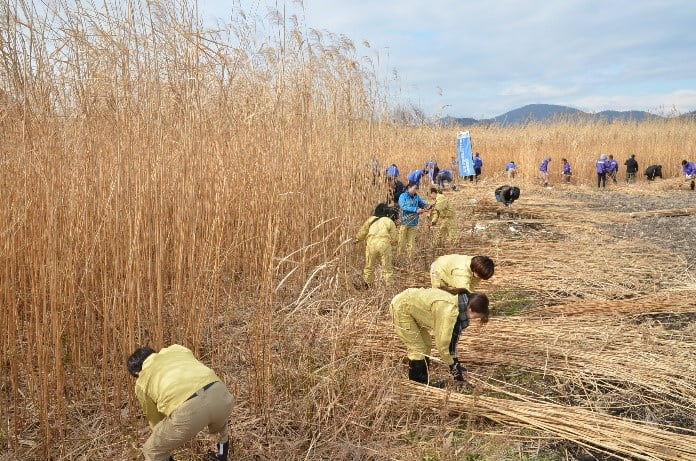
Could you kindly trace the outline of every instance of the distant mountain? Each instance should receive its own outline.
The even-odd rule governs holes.
[[[515,109],[493,118],[493,121],[501,125],[509,125],[522,124],[535,121],[542,122],[546,122],[554,120],[565,119],[578,116],[585,113],[577,109],[565,106],[544,104],[531,104]]]
[[[663,117],[643,111],[617,111],[609,110],[596,113],[588,113],[568,106],[544,104],[531,104],[510,111],[490,119],[459,118],[448,116],[441,119],[441,123],[446,126],[456,125],[463,126],[471,126],[497,124],[505,126],[523,124],[533,122],[547,123],[557,121],[569,121],[584,120],[600,122],[627,121],[641,122],[646,120],[665,119]],[[680,116],[678,118],[696,120],[696,110]]]
[[[612,123],[614,120],[629,121],[638,121],[636,122],[655,119],[661,119],[662,117],[643,111],[615,111],[607,110],[594,114],[594,118],[598,120],[605,120]]]

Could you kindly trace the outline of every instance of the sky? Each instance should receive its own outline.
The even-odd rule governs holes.
[[[672,115],[696,110],[696,3],[692,0],[400,0],[309,0],[299,1],[265,0],[199,0],[200,14],[208,21],[228,19],[239,10],[235,5],[264,16],[268,5],[300,12],[307,27],[347,36],[355,43],[357,56],[380,57],[380,75],[386,80],[398,73],[399,89],[393,97],[403,103],[413,103],[432,116],[490,118],[527,104],[537,103],[566,105],[588,112],[607,110],[643,110],[663,115]]]

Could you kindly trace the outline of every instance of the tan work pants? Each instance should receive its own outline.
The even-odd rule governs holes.
[[[211,434],[218,434],[218,442],[224,442],[228,441],[228,432],[227,423],[234,405],[234,399],[223,383],[217,382],[206,390],[199,390],[196,396],[186,401],[169,416],[162,420],[154,427],[151,435],[144,445],[143,450],[146,461],[167,461],[173,451],[192,439],[202,430],[207,427]]]
[[[398,251],[398,255],[402,254],[405,246],[408,257],[412,259],[414,251],[416,237],[418,230],[418,226],[414,226],[402,225],[399,232]]]
[[[396,298],[390,306],[390,310],[394,324],[396,333],[403,342],[407,349],[407,356],[409,360],[422,360],[427,356],[431,356],[432,344],[432,338],[428,329],[420,326],[416,320],[410,315],[408,305]]]
[[[365,266],[363,273],[364,281],[369,284],[374,283],[374,268],[378,261],[381,261],[382,269],[384,280],[388,286],[391,282],[393,277],[392,258],[392,246],[390,241],[384,240],[380,240],[372,242],[368,242],[366,246]]]

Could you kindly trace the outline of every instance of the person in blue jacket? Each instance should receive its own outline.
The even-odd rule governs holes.
[[[420,185],[420,182],[423,175],[423,171],[421,170],[412,170],[407,176],[407,180],[410,182],[414,182]]]
[[[689,162],[686,160],[682,160],[682,171],[684,175],[687,179],[691,179],[690,187],[691,191],[696,189],[696,181],[694,180],[696,177],[696,164],[693,162]]]
[[[612,180],[615,185],[617,182],[617,175],[619,166],[617,161],[614,159],[613,155],[609,155],[609,156],[606,162],[607,164],[607,174]]]
[[[419,215],[429,211],[431,206],[422,199],[417,193],[419,186],[417,182],[409,182],[406,191],[399,198],[399,205],[401,209],[401,225],[399,233],[398,246],[397,254],[401,254],[405,245],[409,258],[413,256],[418,223],[419,223]]]
[[[562,161],[562,175],[565,180],[566,183],[569,183],[571,179],[572,173],[571,166],[567,159],[563,158]]]
[[[606,179],[608,167],[607,159],[606,155],[602,154],[596,163],[596,167],[598,184],[598,188],[602,187],[606,188]]]
[[[548,173],[548,166],[549,162],[553,159],[550,157],[546,157],[541,163],[539,169],[539,178],[543,186],[549,186]]]
[[[385,171],[385,177],[388,178],[397,178],[399,175],[399,170],[396,164],[392,164],[386,168]]]
[[[480,155],[477,151],[473,158],[473,164],[475,175],[469,177],[470,181],[474,181],[475,178],[477,182],[478,181],[478,177],[481,175],[483,163],[482,158],[481,160]]]
[[[506,166],[505,170],[509,179],[514,179],[516,175],[516,170],[517,166],[514,161],[510,161]]]
[[[445,182],[450,182],[450,184],[453,180],[453,176],[451,171],[446,169],[439,171],[436,177],[436,181],[435,181],[440,188],[442,190],[445,186]]]

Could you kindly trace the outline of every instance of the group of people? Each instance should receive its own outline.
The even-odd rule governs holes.
[[[427,202],[418,194],[419,183],[411,180],[396,199],[399,209],[386,203],[377,204],[373,214],[363,224],[355,235],[354,242],[366,241],[365,262],[363,273],[363,282],[368,285],[374,284],[374,272],[376,264],[381,263],[382,271],[385,284],[391,284],[393,277],[393,251],[396,246],[397,254],[406,253],[409,259],[414,256],[420,215],[430,213],[430,226],[437,229],[434,239],[435,245],[440,245],[446,236],[451,242],[457,238],[455,213],[443,188],[434,185],[430,187],[431,204]]]
[[[615,184],[617,184],[617,177],[619,168],[619,164],[612,154],[601,154],[595,164],[598,188],[606,188],[607,179],[609,179]],[[634,153],[624,163],[626,170],[626,176],[625,180],[628,185],[636,182],[636,176],[639,170],[639,166]],[[542,186],[550,186],[548,171],[552,158],[549,156],[543,159],[539,166],[539,179]],[[683,159],[682,164],[682,171],[685,177],[692,180],[691,187],[693,191],[694,188],[694,178],[696,178],[696,164]],[[651,181],[658,177],[662,178],[662,165],[651,165],[646,168],[644,175]],[[563,158],[561,174],[566,183],[570,182],[572,175],[572,169],[570,164],[567,159]],[[505,167],[509,179],[515,178],[517,166],[514,161],[510,161]]]

